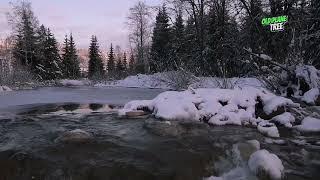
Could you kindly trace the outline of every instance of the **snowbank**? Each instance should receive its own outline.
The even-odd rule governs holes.
[[[112,81],[110,81],[105,83],[101,83],[94,85],[97,87],[120,87],[139,88],[153,88],[166,89],[170,89],[170,88],[163,80],[162,82],[160,77],[163,75],[160,73],[150,75],[140,74],[133,76],[129,76],[122,80]]]
[[[89,84],[90,83],[86,80],[76,80],[65,79],[58,81],[58,84],[61,84],[63,86],[84,86]]]
[[[301,125],[295,126],[296,129],[303,132],[320,132],[320,119],[318,119],[310,117],[307,117],[303,119]]]
[[[176,82],[172,82],[174,78],[168,79],[169,76],[172,76],[172,74],[167,74],[173,72],[164,72],[162,73],[157,73],[149,75],[140,74],[133,76],[129,76],[123,80],[111,81],[105,83],[101,83],[94,85],[97,87],[123,87],[144,88],[149,88],[170,89],[174,89],[173,85]],[[254,78],[228,78],[226,79],[214,77],[195,77],[189,80],[190,85],[188,86],[195,88],[223,88],[246,87],[251,86],[254,87],[263,87],[263,85],[258,79]]]
[[[0,92],[11,91],[12,91],[9,87],[5,86],[0,86]]]
[[[263,110],[270,112],[276,111],[278,107],[299,107],[299,105],[286,98],[279,97],[265,90],[249,87],[238,89],[190,89],[186,91],[179,92],[175,91],[169,91],[159,94],[154,100],[136,101],[132,101],[126,104],[123,109],[119,111],[119,115],[123,115],[127,112],[139,110],[146,110],[152,112],[155,117],[168,120],[180,120],[203,121],[208,121],[209,124],[216,125],[246,125],[251,124],[258,127],[259,131],[272,137],[279,137],[279,134],[275,125],[257,117],[255,112],[258,96],[264,105]]]
[[[320,93],[319,88],[314,88],[306,92],[303,96],[301,100],[309,104],[315,105],[315,103],[317,99],[318,98],[320,97]]]
[[[271,179],[281,179],[281,178],[283,175],[284,171],[284,167],[281,160],[279,159],[277,155],[273,154],[272,154],[266,150],[259,150],[251,155],[249,161],[248,160],[249,169],[256,174],[262,173],[266,173]]]

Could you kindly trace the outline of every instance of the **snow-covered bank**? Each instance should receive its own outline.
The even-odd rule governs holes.
[[[109,81],[103,83],[99,83],[94,86],[99,87],[125,87],[144,88],[148,88],[171,89],[177,89],[174,86],[175,83],[181,83],[181,79],[175,79],[171,76],[179,76],[179,74],[167,74],[172,72],[165,72],[163,73],[157,73],[150,75],[140,74],[132,76],[129,76],[123,80]],[[249,86],[256,87],[263,87],[263,83],[261,83],[258,79],[254,78],[230,78],[226,79],[213,77],[195,77],[183,80],[188,84],[186,85],[195,88],[219,88],[224,87],[228,88],[239,87],[245,87]]]
[[[59,85],[66,86],[81,86],[90,85],[91,82],[88,80],[87,79],[79,80],[63,79],[64,80],[60,80],[56,83]]]
[[[0,92],[12,91],[12,89],[7,86],[0,86]]]
[[[300,105],[293,102],[289,99],[277,96],[267,91],[251,87],[245,87],[247,88],[225,89],[191,89],[181,92],[173,91],[169,91],[159,94],[154,100],[132,101],[126,104],[123,109],[119,111],[119,115],[126,115],[127,112],[139,110],[145,110],[153,113],[153,115],[157,118],[168,120],[180,120],[203,121],[213,125],[251,125],[257,127],[260,132],[272,137],[279,137],[279,133],[275,124],[261,118],[264,115],[272,116],[283,115],[274,118],[273,120],[288,127],[293,122],[292,118],[288,112],[284,110],[289,107],[299,107]]]

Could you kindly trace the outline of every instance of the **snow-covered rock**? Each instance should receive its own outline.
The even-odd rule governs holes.
[[[301,125],[295,126],[294,127],[298,130],[304,132],[320,132],[320,119],[315,118],[311,117],[307,117],[303,119]]]
[[[280,137],[278,129],[275,125],[275,124],[264,121],[261,121],[258,125],[257,130],[258,128],[258,131],[270,137]]]
[[[272,179],[280,179],[283,175],[284,171],[284,167],[281,160],[279,159],[277,155],[271,153],[266,150],[259,150],[252,154],[248,162],[249,168],[251,171],[259,176],[266,176],[271,178]]]
[[[258,96],[264,106],[261,109],[268,112],[272,112],[281,107],[298,107],[299,105],[286,98],[279,97],[267,91],[251,87],[246,87],[241,89],[191,89],[181,92],[173,91],[169,91],[161,93],[154,100],[132,101],[128,103],[118,112],[120,116],[122,116],[131,111],[144,110],[151,112],[155,117],[167,120],[184,120],[199,121],[204,120],[213,125],[244,125],[251,124],[258,127],[258,130],[264,134],[273,137],[280,137],[277,128],[274,124],[266,122],[258,117],[256,117],[256,107]]]
[[[320,105],[320,92],[319,88],[314,88],[310,90],[305,93],[301,99],[303,101],[309,104],[314,105]]]
[[[292,113],[286,112],[280,115],[276,116],[273,118],[271,120],[285,126],[285,127],[290,128],[292,127],[292,123],[296,122],[295,121],[295,117],[291,114]]]
[[[11,89],[7,86],[0,86],[0,92],[11,91],[13,90]]]
[[[314,88],[319,88],[320,86],[320,70],[316,69],[314,66],[306,65],[301,65],[297,66],[295,71],[296,75],[296,77],[304,79],[307,84],[308,84],[311,89]]]

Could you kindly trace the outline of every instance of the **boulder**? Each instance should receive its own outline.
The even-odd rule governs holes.
[[[266,120],[269,120],[273,118],[286,112],[286,108],[283,106],[278,107],[275,111],[274,111],[270,114],[266,114],[263,110],[259,110],[257,111],[256,109],[257,114],[256,112],[256,117],[259,117]]]
[[[93,136],[89,133],[85,131],[78,129],[70,131],[64,133],[55,140],[55,142],[72,143],[87,143],[93,141]]]
[[[125,113],[126,116],[128,117],[132,117],[143,116],[149,114],[147,112],[140,110],[136,110],[138,111],[130,111]]]

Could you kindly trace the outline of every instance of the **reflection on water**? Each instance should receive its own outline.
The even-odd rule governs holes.
[[[306,135],[301,135],[290,132],[282,132],[282,139],[267,139],[254,129],[236,126],[211,127],[207,125],[194,122],[163,122],[152,118],[144,119],[119,119],[115,113],[119,106],[100,104],[84,104],[65,103],[61,104],[48,104],[36,106],[24,106],[22,112],[12,117],[0,116],[0,179],[9,180],[39,179],[50,180],[112,180],[139,180],[143,179],[150,180],[158,179],[187,180],[201,180],[212,175],[219,176],[226,173],[225,177],[232,179],[256,179],[256,177],[247,170],[246,161],[240,161],[230,153],[235,144],[249,140],[256,139],[261,143],[261,148],[277,154],[284,164],[286,171],[286,179],[302,180],[319,179],[320,159],[320,139],[318,134]],[[64,133],[76,129],[80,129],[89,133],[94,137],[94,141],[86,143],[65,144],[54,140]]]

